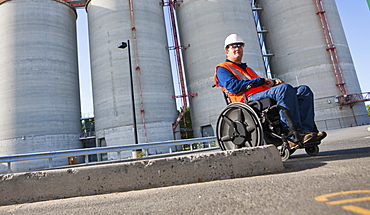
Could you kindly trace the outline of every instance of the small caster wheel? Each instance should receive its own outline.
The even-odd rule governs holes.
[[[311,156],[314,156],[318,154],[319,152],[319,147],[317,146],[313,146],[305,148],[306,153]]]
[[[288,160],[290,156],[290,152],[288,148],[286,148],[286,150],[285,148],[282,152],[281,149],[279,149],[280,153],[280,154],[282,161],[287,161]]]

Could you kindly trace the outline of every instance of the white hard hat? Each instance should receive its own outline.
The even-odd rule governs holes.
[[[225,40],[225,44],[224,48],[226,48],[228,45],[238,43],[242,43],[243,45],[245,44],[242,38],[236,34],[230,34]]]

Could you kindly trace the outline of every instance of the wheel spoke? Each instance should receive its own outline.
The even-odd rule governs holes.
[[[254,146],[251,141],[246,141],[246,146],[248,143],[249,147],[253,147]]]
[[[233,138],[228,135],[226,135],[224,136],[219,140],[224,141],[231,141],[232,139]]]
[[[247,120],[243,123],[246,125],[246,129],[248,133],[250,133],[256,130],[256,125],[253,120],[254,119],[250,119],[248,120]]]
[[[243,122],[245,118],[244,119],[244,115],[242,109],[238,109],[237,116],[237,121],[242,122]]]
[[[255,131],[256,127],[253,123],[252,125],[248,125],[246,128],[247,132],[250,133],[254,131]]]
[[[234,123],[228,116],[224,115],[222,115],[222,120],[223,118],[224,122],[226,122],[226,125],[227,123],[230,127],[234,127]]]

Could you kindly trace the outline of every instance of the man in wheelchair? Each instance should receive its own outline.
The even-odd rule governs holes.
[[[226,61],[216,66],[214,78],[216,86],[221,88],[227,95],[231,103],[239,102],[245,103],[262,100],[268,98],[274,100],[279,108],[280,119],[282,130],[286,132],[294,130],[295,136],[288,137],[287,141],[291,148],[298,144],[302,147],[306,144],[319,142],[326,137],[326,132],[322,131],[317,131],[314,121],[314,109],[313,94],[311,90],[308,86],[302,85],[297,87],[293,87],[279,79],[273,80],[272,79],[259,77],[252,69],[248,67],[246,63],[242,63],[244,42],[242,38],[235,34],[231,34],[225,40],[224,46],[226,55]]]

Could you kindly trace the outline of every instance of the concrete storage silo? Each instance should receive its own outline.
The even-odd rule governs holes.
[[[0,127],[0,155],[6,155],[30,153],[80,148],[79,135],[81,130],[77,50],[76,29],[76,12],[67,4],[58,0],[6,0],[0,2],[0,39],[0,66],[0,116],[1,120]],[[12,169],[21,170],[35,168],[48,167],[47,161],[15,163]],[[55,160],[53,165],[68,165],[67,158]]]
[[[344,32],[334,0],[312,0],[308,1],[304,0],[290,1],[258,0],[256,4],[263,9],[261,13],[261,23],[269,31],[266,35],[266,46],[274,55],[270,61],[271,71],[274,75],[293,85],[309,85],[315,94],[315,109],[317,126],[321,129],[330,129],[367,124],[369,121],[364,103],[358,103],[351,108],[348,104],[340,109],[340,104],[336,103],[336,95],[353,94],[361,93],[355,70],[344,33]],[[341,70],[334,69],[329,51],[336,52]],[[331,42],[327,43],[323,30],[327,31],[327,39],[332,36],[334,47]],[[346,92],[341,92],[338,87],[346,88]],[[339,76],[339,82],[335,79]],[[321,20],[319,15],[323,15]],[[335,62],[335,56],[332,57]]]
[[[212,136],[216,134],[209,132],[215,129],[215,125],[218,117],[222,110],[226,106],[220,88],[212,88],[214,71],[215,66],[225,60],[224,40],[230,33],[235,33],[241,36],[245,40],[244,56],[243,60],[261,76],[266,78],[265,70],[253,15],[250,0],[239,0],[231,1],[227,0],[213,1],[185,0],[177,6],[177,14],[182,45],[190,44],[190,47],[183,51],[185,71],[187,80],[188,94],[193,94],[197,93],[198,95],[190,99],[190,104],[193,128],[195,137],[211,135]]]
[[[133,70],[133,79],[135,99],[135,105],[139,143],[167,140],[173,139],[172,125],[177,117],[175,101],[172,97],[174,92],[168,52],[166,48],[167,44],[163,13],[163,9],[159,2],[150,0],[136,1],[100,0],[89,0],[86,7],[88,18],[90,43],[92,78],[93,97],[97,144],[99,146],[126,145],[135,143],[134,139],[133,124],[128,57],[127,49],[120,49],[116,48],[122,43],[130,39]],[[150,151],[150,153],[162,153],[159,149]]]

